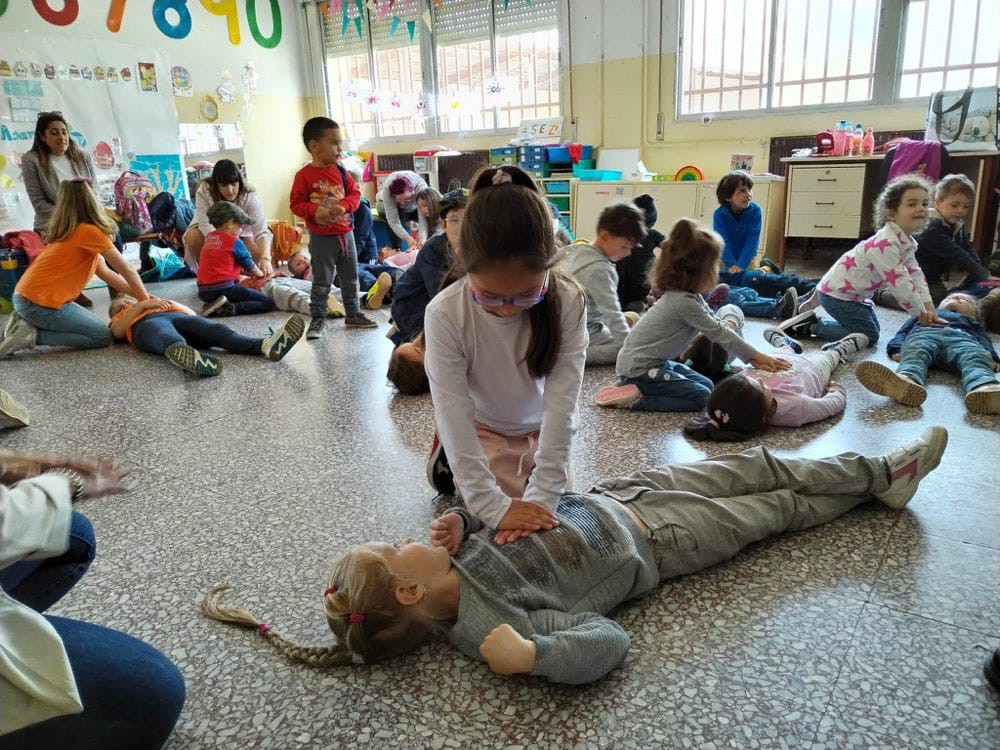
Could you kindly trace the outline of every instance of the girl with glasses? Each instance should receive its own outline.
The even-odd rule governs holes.
[[[584,295],[577,285],[553,271],[557,252],[546,205],[536,191],[508,182],[474,192],[466,208],[460,229],[461,277],[438,294],[427,307],[425,317],[426,366],[438,429],[427,470],[433,487],[444,494],[459,491],[471,513],[497,532],[498,545],[558,525],[554,513],[559,496],[569,486],[569,457],[587,345]]]

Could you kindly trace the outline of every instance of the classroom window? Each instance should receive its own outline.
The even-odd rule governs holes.
[[[1000,64],[998,60],[998,39],[1000,35],[1000,17],[995,0],[909,0],[905,10],[905,32],[899,89],[900,98],[926,96],[940,90],[959,90],[971,86],[990,86],[1000,84]]]
[[[335,118],[341,118],[353,139],[360,141],[388,137],[515,128],[523,118],[555,116],[560,113],[558,0],[450,0],[439,5],[431,0],[396,4],[398,17],[391,11],[382,18],[366,10],[359,15],[355,3],[344,2],[340,9],[347,9],[346,25],[342,10],[331,14],[328,1],[318,4],[326,53],[326,76]]]

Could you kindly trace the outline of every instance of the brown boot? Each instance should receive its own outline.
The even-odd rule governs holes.
[[[77,304],[84,307],[92,307],[94,302],[81,292],[78,297],[73,301]]]

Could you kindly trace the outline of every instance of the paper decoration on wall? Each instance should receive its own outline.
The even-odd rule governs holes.
[[[69,80],[69,68],[63,65],[59,65],[57,69],[58,75],[60,79],[65,80]]]
[[[56,76],[56,70],[54,65],[50,64],[46,64],[44,69],[44,73],[47,79],[54,80]]]
[[[497,76],[484,80],[483,85],[483,96],[484,102],[487,107],[494,107],[501,106],[509,102],[515,87],[516,81],[513,77],[507,76]]]
[[[390,38],[395,34],[397,29],[401,22],[401,20],[398,16],[394,16],[391,22],[389,33]]]
[[[25,78],[27,75],[27,68],[21,61],[17,61],[13,67],[14,76],[20,78]]]
[[[412,20],[406,22],[406,24],[410,41],[413,42],[415,33],[416,22]]]
[[[191,74],[184,66],[173,66],[171,69],[171,79],[173,95],[181,97],[192,97],[194,93],[192,83]]]
[[[154,63],[148,62],[139,62],[138,65],[140,90],[144,92],[153,93],[158,92],[157,81],[157,76]]]
[[[202,100],[199,106],[199,110],[202,118],[209,122],[213,122],[217,120],[219,116],[219,103],[210,95],[205,95]]]
[[[252,61],[247,61],[244,66],[243,70],[242,79],[246,92],[251,93],[256,91],[258,87],[259,76]]]
[[[37,121],[38,116],[42,110],[42,100],[38,97],[23,97],[11,96],[10,100],[11,118],[14,122],[33,123]],[[16,81],[4,81],[6,91],[7,84],[22,82]]]
[[[92,151],[92,157],[95,165],[98,169],[105,170],[110,170],[114,167],[115,161],[114,152],[111,146],[105,141],[101,141],[97,143]]]
[[[232,76],[229,70],[225,70],[220,74],[221,82],[216,91],[219,96],[220,101],[224,103],[231,103],[235,101],[234,97],[235,89],[232,83]]]
[[[131,81],[132,77],[132,72],[131,67],[123,67],[121,70],[121,80],[126,83]]]
[[[81,71],[82,79],[89,81],[93,79],[93,70],[88,66],[84,66]]]
[[[40,78],[43,76],[43,72],[42,68],[37,62],[32,62],[29,64],[31,76],[34,78]]]
[[[745,153],[743,154],[734,154],[731,155],[731,160],[730,171],[743,170],[741,171],[752,172],[754,161],[754,154]]]
[[[81,77],[81,72],[79,67],[75,64],[69,66],[69,75],[70,79],[75,80],[80,80],[82,76]]]
[[[119,75],[117,69],[110,67],[107,71],[107,81],[110,83],[117,83],[119,80]]]
[[[3,93],[7,96],[12,97],[41,98],[43,94],[41,82],[25,80],[24,81],[11,79],[3,81]]]
[[[105,81],[105,69],[101,66],[96,66],[94,70],[94,76],[97,81]]]
[[[176,198],[188,198],[188,194],[184,168],[179,154],[156,154],[154,155],[136,155],[130,162],[130,169],[149,178],[153,185],[156,192],[168,192]]]

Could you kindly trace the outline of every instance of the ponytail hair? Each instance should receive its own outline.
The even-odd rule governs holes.
[[[472,193],[463,218],[460,241],[461,255],[453,272],[464,274],[514,267],[529,272],[549,272],[548,290],[543,300],[528,311],[531,329],[531,336],[524,358],[529,374],[535,378],[545,377],[553,370],[561,343],[562,296],[582,293],[577,285],[553,269],[557,254],[550,214],[544,201],[536,190],[514,183],[501,183]]]
[[[710,274],[716,272],[723,247],[723,240],[717,233],[702,227],[691,219],[682,218],[675,223],[668,237],[660,245],[660,252],[650,274],[651,286],[662,291],[678,291],[697,292]]]
[[[406,582],[391,571],[384,557],[369,549],[354,547],[335,562],[323,600],[324,609],[329,626],[337,641],[329,645],[308,645],[295,642],[265,624],[245,609],[220,604],[222,599],[230,588],[229,584],[218,585],[205,596],[201,606],[202,613],[209,618],[250,629],[256,629],[268,643],[282,652],[289,661],[319,667],[374,663],[407,653],[442,631],[442,624],[424,619],[410,607],[403,606],[396,599],[395,593],[397,586]]]
[[[685,433],[697,439],[725,442],[745,441],[767,429],[768,415],[767,401],[763,392],[752,384],[745,375],[727,377],[715,386],[707,401],[706,412],[688,421],[684,428]]]

